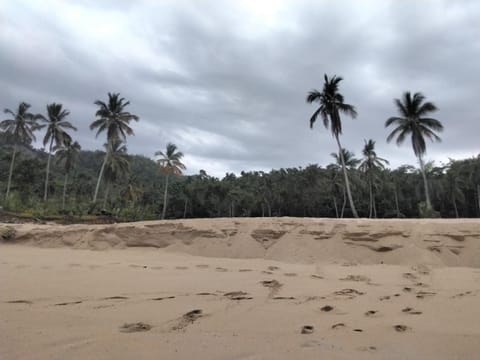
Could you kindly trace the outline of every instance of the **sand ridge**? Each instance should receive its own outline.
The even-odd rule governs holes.
[[[14,242],[43,247],[59,247],[66,246],[78,249],[103,249],[138,247],[153,247],[200,256],[235,258],[263,258],[290,262],[309,263],[334,259],[366,264],[384,263],[389,264],[407,264],[426,263],[434,265],[480,267],[480,221],[473,219],[447,220],[376,220],[289,218],[220,218],[216,219],[199,219],[168,221],[158,221],[104,225],[39,225],[25,224],[12,226],[16,231]]]

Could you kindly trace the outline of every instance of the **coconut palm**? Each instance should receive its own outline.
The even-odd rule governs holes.
[[[66,129],[77,130],[71,123],[65,120],[70,113],[68,110],[63,108],[62,104],[51,103],[47,105],[47,117],[40,115],[40,120],[46,123],[45,125],[47,129],[43,140],[43,144],[45,147],[49,143],[48,151],[49,151],[47,163],[44,193],[44,201],[47,201],[48,195],[48,185],[50,168],[51,158],[55,148],[59,148],[71,142],[72,140],[71,136],[66,131]]]
[[[24,102],[20,103],[16,112],[5,108],[4,113],[11,115],[11,118],[0,121],[0,129],[1,129],[10,135],[14,143],[11,161],[10,164],[5,200],[7,201],[9,196],[13,171],[14,167],[15,159],[19,144],[29,144],[35,140],[34,130],[35,131],[41,128],[36,121],[39,117],[28,111],[31,105]]]
[[[159,151],[156,152],[155,155],[160,157],[157,162],[165,174],[165,185],[163,207],[161,220],[165,219],[167,205],[168,189],[169,175],[176,175],[178,176],[182,174],[182,170],[186,169],[185,165],[181,161],[184,155],[183,153],[177,150],[177,146],[172,143],[168,143],[165,152]]]
[[[376,207],[374,191],[374,181],[379,171],[385,169],[385,165],[390,163],[385,159],[378,157],[375,150],[375,142],[371,139],[367,142],[365,139],[365,144],[362,152],[364,156],[363,160],[358,168],[366,174],[369,188],[369,218],[372,218],[372,212],[376,219]]]
[[[96,113],[96,119],[90,126],[91,131],[97,129],[96,138],[100,134],[105,131],[107,132],[107,143],[120,140],[126,142],[127,135],[134,135],[133,129],[129,125],[132,120],[138,121],[139,117],[125,110],[125,108],[131,103],[123,98],[121,98],[119,93],[108,93],[108,103],[98,100],[93,103],[99,107]],[[105,170],[106,162],[108,158],[108,152],[107,152],[103,161],[98,178],[93,199],[94,204],[96,202],[102,178]],[[112,147],[107,146],[107,151]]]
[[[394,125],[394,129],[387,138],[387,142],[391,142],[395,137],[397,145],[401,145],[409,135],[410,136],[414,154],[418,157],[421,173],[423,178],[426,204],[427,209],[432,210],[427,177],[425,171],[425,166],[423,158],[426,153],[426,145],[425,138],[435,141],[441,141],[440,137],[434,132],[443,132],[443,124],[438,120],[433,118],[427,117],[430,113],[435,112],[437,108],[434,103],[425,100],[425,96],[420,93],[415,93],[412,98],[411,92],[404,92],[402,99],[395,99],[394,102],[400,116],[390,117],[385,124],[385,128]]]
[[[74,142],[69,142],[65,144],[61,147],[57,149],[56,153],[57,161],[63,163],[65,173],[63,193],[62,200],[62,207],[63,211],[65,208],[66,194],[67,190],[68,178],[78,160],[79,155],[81,148],[80,144],[76,141]]]
[[[120,140],[116,139],[103,145],[106,150],[107,158],[104,175],[106,180],[106,187],[104,200],[103,205],[105,209],[111,185],[120,179],[126,177],[130,171],[130,161],[127,152],[127,148],[124,142]]]
[[[320,106],[313,114],[310,119],[310,127],[312,128],[318,117],[320,116],[325,127],[330,129],[338,145],[346,189],[353,216],[357,218],[358,216],[353,200],[350,187],[347,171],[343,155],[342,148],[339,137],[342,133],[342,126],[340,112],[355,118],[357,114],[354,106],[345,103],[343,95],[339,91],[339,83],[344,79],[341,77],[333,76],[330,80],[325,73],[323,89],[321,92],[317,90],[310,91],[306,99],[307,103],[312,103],[317,102]]]

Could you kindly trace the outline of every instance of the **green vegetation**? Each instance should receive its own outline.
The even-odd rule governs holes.
[[[340,77],[329,78],[325,75],[322,91],[312,90],[307,97],[307,102],[320,104],[309,120],[312,127],[319,116],[330,131],[338,146],[338,151],[332,154],[333,162],[325,167],[310,165],[304,168],[291,168],[278,170],[243,172],[239,175],[227,174],[221,179],[209,175],[203,169],[196,175],[184,176],[183,154],[174,143],[167,144],[166,149],[155,153],[159,160],[127,154],[127,137],[134,135],[129,123],[140,119],[126,110],[129,103],[118,94],[108,94],[108,102],[96,101],[98,108],[90,128],[98,135],[106,133],[104,151],[84,151],[66,130],[76,130],[66,119],[70,113],[60,104],[49,104],[46,117],[29,113],[30,105],[22,102],[16,111],[4,110],[10,117],[0,122],[0,189],[7,190],[0,200],[4,210],[22,217],[42,217],[46,219],[62,219],[71,218],[75,221],[95,221],[99,215],[109,216],[128,221],[164,218],[247,216],[361,217],[480,217],[480,156],[463,160],[451,160],[447,165],[437,166],[433,163],[425,163],[426,145],[425,139],[440,140],[436,133],[444,128],[439,121],[428,117],[437,107],[426,100],[422,94],[416,93],[412,96],[408,92],[394,101],[400,116],[388,118],[385,126],[396,126],[386,140],[401,144],[409,137],[420,164],[419,169],[406,165],[393,169],[386,168],[388,161],[377,155],[374,140],[365,141],[361,160],[340,144],[340,136],[342,132],[341,113],[356,117],[355,107],[345,103],[339,89]],[[43,127],[45,150],[32,147],[36,135]]]

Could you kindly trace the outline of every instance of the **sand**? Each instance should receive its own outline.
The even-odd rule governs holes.
[[[0,359],[297,359],[478,359],[480,352],[480,220],[346,220],[279,218],[240,219],[222,219],[163,221],[108,225],[12,225],[16,235],[0,244]]]

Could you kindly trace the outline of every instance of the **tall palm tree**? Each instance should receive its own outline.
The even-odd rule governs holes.
[[[9,196],[15,159],[19,144],[29,144],[35,140],[34,130],[35,131],[41,128],[35,121],[40,117],[28,111],[31,105],[24,102],[20,103],[16,112],[9,109],[4,109],[4,113],[11,115],[11,118],[0,121],[0,128],[11,136],[14,143],[11,161],[10,164],[5,200],[7,201]]]
[[[131,103],[123,98],[121,98],[119,93],[108,93],[108,103],[98,100],[93,103],[99,107],[96,113],[96,119],[90,126],[91,130],[97,129],[96,138],[100,134],[105,131],[107,132],[107,143],[120,140],[125,142],[127,135],[134,135],[134,131],[128,124],[133,120],[138,122],[139,118],[124,109]],[[108,156],[108,151],[111,147],[107,146],[107,150],[97,181],[93,201],[95,203],[97,199],[101,181],[103,176]]]
[[[49,145],[48,149],[49,153],[47,163],[44,193],[44,201],[47,201],[48,193],[48,186],[50,167],[52,153],[54,152],[54,148],[59,148],[71,142],[72,140],[71,136],[66,131],[66,129],[71,129],[75,131],[77,130],[71,123],[65,120],[70,113],[68,110],[63,108],[62,104],[51,103],[47,105],[47,118],[41,115],[40,119],[44,122],[47,129],[43,141],[44,146]]]
[[[63,193],[62,200],[62,210],[66,209],[65,208],[66,194],[67,191],[68,177],[72,171],[78,159],[81,148],[80,144],[77,141],[73,142],[69,142],[63,145],[62,147],[58,148],[56,153],[58,162],[62,162],[64,169],[65,173]]]
[[[360,160],[356,158],[354,153],[344,148],[343,147],[339,153],[333,153],[329,154],[335,159],[335,164],[332,165],[338,175],[341,170],[343,173],[342,158],[343,156],[343,163],[347,171],[356,168],[360,162]],[[342,206],[340,214],[340,218],[343,218],[345,210],[347,198],[347,189],[345,185],[345,181],[337,178],[337,175],[333,179],[333,185],[335,190],[338,187],[342,188],[343,198]],[[336,209],[336,200],[334,200],[335,204],[334,205]],[[336,210],[337,215],[338,211]]]
[[[155,155],[161,157],[156,161],[165,173],[165,185],[163,207],[161,220],[165,219],[166,211],[167,207],[168,187],[169,178],[170,174],[178,176],[182,174],[182,170],[186,169],[185,165],[181,161],[184,155],[183,153],[177,150],[177,146],[172,143],[168,143],[165,152],[159,151],[156,152]]]
[[[103,207],[105,209],[111,185],[117,181],[121,178],[126,177],[130,171],[130,161],[127,152],[127,148],[124,142],[120,140],[116,139],[112,141],[104,144],[104,146],[108,155],[104,174],[106,181],[105,197],[104,198]]]
[[[435,112],[437,108],[434,103],[425,100],[425,96],[420,93],[415,93],[412,98],[411,92],[404,92],[402,99],[395,99],[394,102],[400,116],[390,117],[385,124],[385,128],[391,125],[395,126],[394,130],[387,136],[387,142],[391,142],[395,137],[397,145],[401,145],[409,135],[410,136],[413,150],[419,161],[421,173],[423,178],[426,203],[426,207],[431,210],[432,208],[429,191],[427,177],[425,171],[423,156],[426,154],[426,145],[425,138],[435,141],[441,141],[440,137],[434,132],[443,132],[443,124],[438,120],[433,118],[427,117],[430,113]]]
[[[369,188],[369,218],[372,218],[372,212],[376,219],[376,207],[374,191],[374,181],[379,170],[385,170],[385,165],[390,163],[385,159],[378,157],[375,150],[375,141],[369,138],[368,143],[365,139],[365,144],[362,152],[364,157],[359,167],[360,170],[366,174]]]
[[[342,126],[340,112],[355,118],[357,114],[354,106],[345,103],[343,95],[339,91],[339,83],[344,79],[341,77],[333,76],[330,80],[326,74],[324,76],[324,83],[322,92],[315,90],[309,92],[306,99],[307,103],[312,103],[317,102],[320,106],[313,114],[310,119],[310,127],[312,128],[318,117],[320,116],[325,127],[330,129],[337,143],[339,150],[347,193],[353,216],[359,218],[353,201],[347,171],[343,157],[342,148],[339,137],[342,133]]]

